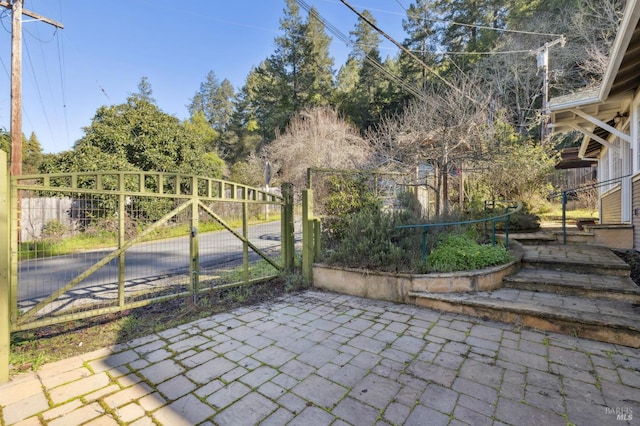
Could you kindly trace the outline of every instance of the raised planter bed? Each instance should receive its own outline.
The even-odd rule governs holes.
[[[412,274],[381,272],[364,269],[346,268],[323,264],[313,264],[313,285],[318,288],[356,296],[405,303],[412,302],[408,292],[431,292],[435,293],[489,291],[502,287],[502,278],[515,273],[519,270],[523,252],[522,246],[516,240],[511,240],[510,248],[515,260],[509,263],[477,270],[446,273]]]

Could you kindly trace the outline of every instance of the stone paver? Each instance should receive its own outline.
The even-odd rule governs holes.
[[[160,425],[393,425],[544,425],[640,424],[640,350],[547,332],[541,332],[454,314],[324,292],[308,291],[265,304],[217,315],[163,331],[125,344],[45,365],[38,372],[18,375],[0,386],[0,424],[43,425],[99,424]]]

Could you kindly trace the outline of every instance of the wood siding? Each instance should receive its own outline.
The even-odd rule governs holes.
[[[635,250],[640,250],[640,174],[633,177],[632,188],[632,224],[634,228],[633,241],[633,246]]]
[[[618,186],[604,194],[601,199],[601,223],[606,224],[614,224],[621,223],[622,216],[621,187]]]

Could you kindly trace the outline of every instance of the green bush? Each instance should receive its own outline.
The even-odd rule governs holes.
[[[535,214],[531,213],[528,203],[523,203],[522,209],[512,214],[509,219],[509,227],[510,231],[534,231],[540,229],[540,218]],[[505,222],[498,222],[496,225],[496,229],[501,230],[505,229]]]
[[[411,209],[410,197],[404,197],[401,201],[401,210],[394,212],[387,212],[383,211],[380,204],[368,204],[363,208],[342,218],[340,238],[336,238],[335,234],[323,234],[324,238],[323,246],[327,249],[327,262],[346,266],[367,268],[385,271],[400,271],[409,272],[418,270],[420,266],[420,231],[415,229],[400,229],[396,226],[419,223],[419,219],[415,215],[415,210]]]
[[[428,270],[436,272],[446,272],[472,270],[506,263],[512,260],[510,253],[502,246],[481,245],[469,236],[464,234],[460,235],[448,235],[441,239],[438,245],[429,255],[427,261]]]
[[[510,253],[502,246],[481,245],[475,241],[483,236],[476,227],[455,225],[431,227],[427,235],[427,245],[431,251],[426,265],[422,258],[422,228],[398,228],[403,225],[414,225],[424,222],[414,196],[410,193],[404,193],[398,198],[396,211],[384,211],[381,204],[368,196],[363,197],[367,202],[347,196],[356,192],[341,191],[333,201],[336,213],[340,212],[338,205],[345,206],[347,211],[335,216],[328,227],[323,220],[323,246],[326,262],[349,267],[374,269],[379,271],[412,273],[441,272],[471,270],[506,263],[512,259]],[[439,222],[451,222],[459,220],[458,216],[439,217]],[[355,185],[349,189],[363,189]]]
[[[61,241],[66,233],[69,231],[66,225],[55,219],[54,219],[47,222],[43,227],[41,234],[41,240],[51,243],[57,243]]]
[[[525,212],[516,212],[510,217],[509,228],[511,231],[524,230],[538,230],[540,227],[540,220],[538,216],[534,214]],[[503,224],[502,229],[505,228]]]
[[[333,176],[328,179],[329,191],[328,197],[326,203],[326,217],[323,223],[323,228],[326,235],[337,240],[342,239],[349,226],[350,219],[352,215],[361,211],[369,209],[373,211],[380,210],[381,202],[375,195],[368,185],[365,176],[355,175],[357,176]]]

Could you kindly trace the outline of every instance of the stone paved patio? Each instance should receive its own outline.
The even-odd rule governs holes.
[[[401,424],[412,425],[568,425],[603,425],[640,424],[640,350],[550,333],[545,333],[453,314],[444,314],[421,308],[315,291],[309,291],[272,302],[206,318],[123,344],[43,366],[37,373],[19,375],[0,387],[0,404],[3,424],[38,425],[154,425],[212,424],[227,425],[374,425]]]

